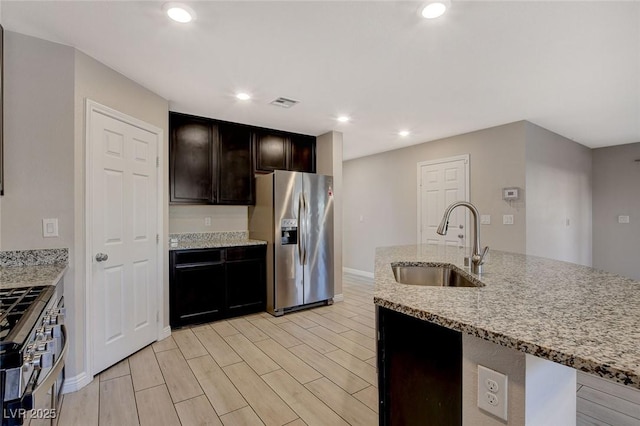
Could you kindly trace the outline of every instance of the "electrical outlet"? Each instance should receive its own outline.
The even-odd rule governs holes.
[[[499,390],[499,386],[497,382],[491,379],[486,379],[485,384],[485,385],[490,392],[497,393]]]
[[[503,215],[503,225],[513,225],[514,223],[514,216],[512,215]]]
[[[626,224],[630,223],[630,219],[629,216],[625,215],[621,215],[619,216],[618,217],[618,223],[622,224]]]
[[[481,215],[481,224],[486,225],[492,224],[491,223],[491,216],[489,215]]]
[[[478,407],[499,418],[507,421],[507,409],[508,405],[507,396],[507,392],[508,376],[480,365],[478,365],[478,387],[477,391],[478,399],[477,403]]]
[[[51,218],[49,219],[42,219],[43,237],[47,238],[52,237],[59,237],[58,230],[58,218]]]
[[[211,226],[212,224],[212,218],[210,217],[205,217],[204,220],[205,226]]]
[[[498,406],[499,402],[498,398],[497,397],[494,393],[490,392],[486,392],[485,397],[488,404],[495,407]]]

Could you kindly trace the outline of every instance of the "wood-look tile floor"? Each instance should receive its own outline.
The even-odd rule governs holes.
[[[59,426],[76,425],[151,425],[156,426],[184,425],[377,425],[377,383],[375,345],[375,323],[372,280],[345,273],[343,284],[344,301],[331,305],[276,317],[263,313],[173,331],[172,336],[147,347],[100,374],[89,385],[77,392],[64,395],[58,422]]]

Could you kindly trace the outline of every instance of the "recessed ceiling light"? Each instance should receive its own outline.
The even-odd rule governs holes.
[[[446,0],[441,0],[437,1],[433,1],[426,4],[422,9],[421,14],[424,18],[431,19],[437,18],[443,15],[450,6],[450,1]]]
[[[337,119],[340,122],[345,123],[350,121],[352,119],[349,116],[344,115],[337,117]]]
[[[188,23],[195,20],[196,16],[194,11],[188,6],[184,4],[171,2],[163,5],[163,9],[171,19],[177,22],[184,23]]]
[[[410,135],[410,131],[406,130],[402,130],[398,132],[398,135],[402,137],[406,137]]]
[[[251,95],[250,95],[247,93],[241,92],[236,94],[236,98],[240,100],[246,101],[251,99]]]

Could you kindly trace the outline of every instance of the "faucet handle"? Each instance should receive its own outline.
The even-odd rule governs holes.
[[[485,257],[489,251],[489,246],[486,246],[483,250],[482,254],[480,255],[479,264],[483,264],[484,263]]]

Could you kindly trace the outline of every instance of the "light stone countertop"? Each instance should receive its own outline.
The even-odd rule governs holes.
[[[243,246],[266,245],[267,241],[248,239],[248,231],[228,231],[224,232],[198,233],[187,233],[169,234],[170,239],[169,250],[197,249],[216,248],[223,248]]]
[[[68,268],[68,248],[57,248],[55,249],[34,249],[7,251],[0,251],[0,289],[8,288],[38,286],[45,285],[57,285],[60,280]]]
[[[176,243],[170,243],[169,250],[195,249],[218,248],[224,248],[242,246],[267,245],[267,241],[248,239],[228,239],[224,240],[210,240],[188,241],[180,241]]]
[[[532,256],[496,251],[491,251],[479,281],[486,286],[474,288],[431,287],[399,284],[395,280],[390,264],[421,265],[453,264],[472,278],[479,278],[463,266],[464,255],[469,250],[439,245],[413,245],[376,248],[374,304],[460,331],[511,348],[622,383],[640,389],[640,282],[584,266]]]
[[[67,265],[62,263],[55,263],[57,264],[0,267],[0,289],[11,288],[47,285],[56,285],[67,270]]]

